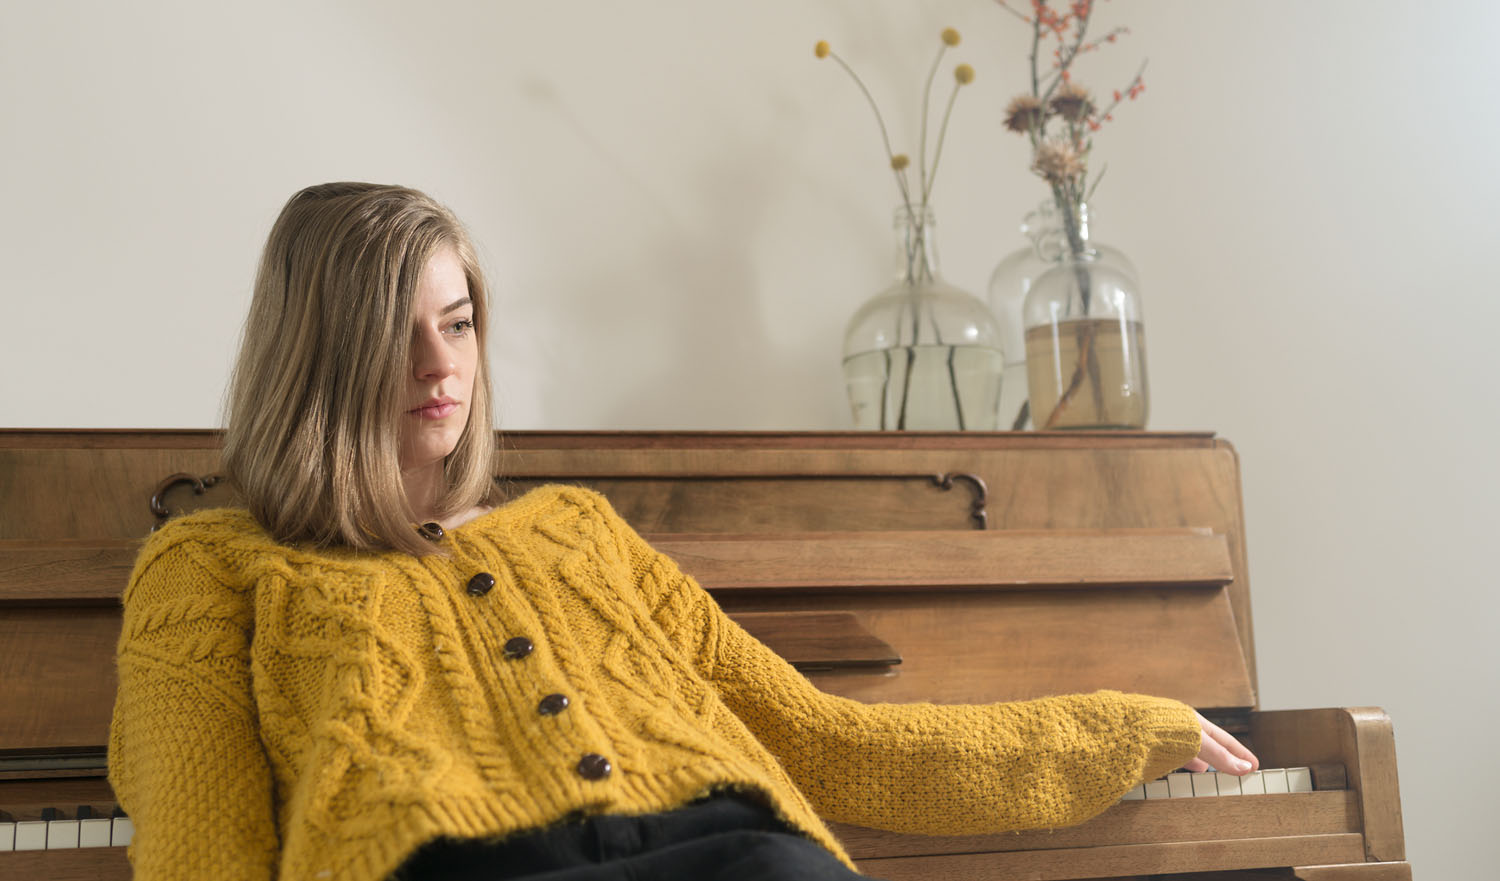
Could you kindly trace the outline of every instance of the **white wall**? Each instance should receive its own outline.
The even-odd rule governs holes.
[[[261,240],[286,196],[312,181],[358,179],[414,184],[450,203],[472,226],[495,284],[499,324],[491,344],[504,428],[846,428],[838,360],[843,322],[886,279],[894,192],[867,108],[832,63],[813,60],[812,42],[825,37],[862,71],[909,150],[918,88],[941,26],[956,25],[979,78],[957,108],[935,197],[945,269],[951,281],[980,292],[996,259],[1020,243],[1014,225],[1042,196],[1018,139],[1000,130],[1000,109],[1023,85],[1026,38],[1018,23],[984,0],[854,0],[482,2],[95,2],[0,5],[0,316],[0,426],[213,426]],[[1111,168],[1095,200],[1098,236],[1131,254],[1146,284],[1154,429],[1213,428],[1236,443],[1242,458],[1264,707],[1383,704],[1396,720],[1409,852],[1422,878],[1483,878],[1500,777],[1491,756],[1500,613],[1488,566],[1497,484],[1495,370],[1487,356],[1498,315],[1494,248],[1500,7],[1475,0],[1452,3],[1121,1],[1103,6],[1099,23],[1129,23],[1134,35],[1078,68],[1081,79],[1106,91],[1148,56],[1147,93],[1098,136],[1097,157]]]

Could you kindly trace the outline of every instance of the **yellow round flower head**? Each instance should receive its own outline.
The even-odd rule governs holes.
[[[954,74],[957,81],[960,85],[965,85],[971,83],[975,77],[974,69],[970,65],[966,64],[959,64],[955,69]]]
[[[910,162],[909,157],[905,154],[896,154],[891,157],[890,164],[892,169],[896,171],[901,171],[908,167]]]
[[[818,41],[815,45],[815,56],[820,59],[825,58],[829,55],[831,50],[828,41]]]
[[[941,38],[944,44],[950,47],[955,47],[959,45],[960,41],[960,33],[955,29],[950,27],[944,29],[941,33]]]

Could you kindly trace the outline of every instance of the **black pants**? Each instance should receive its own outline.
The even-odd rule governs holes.
[[[730,795],[716,795],[674,811],[637,817],[601,815],[517,835],[498,842],[444,839],[423,846],[388,881],[675,881],[849,881],[867,878],[850,871],[828,850],[788,829],[766,808]]]

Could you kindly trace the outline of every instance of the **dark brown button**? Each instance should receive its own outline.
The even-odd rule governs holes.
[[[562,694],[554,693],[546,696],[541,700],[538,706],[538,712],[544,716],[549,716],[556,715],[569,706],[570,701],[568,697]]]
[[[431,541],[436,542],[441,541],[444,536],[444,531],[440,524],[436,522],[428,522],[419,526],[417,530],[421,536]]]
[[[612,766],[608,759],[599,754],[589,753],[582,757],[577,767],[578,773],[584,778],[590,780],[599,780],[609,776],[612,770]]]
[[[481,572],[471,577],[467,584],[466,590],[469,595],[477,597],[483,596],[489,592],[493,587],[495,583],[494,577],[488,573]]]
[[[522,635],[509,639],[504,645],[503,650],[506,657],[512,659],[523,658],[531,653],[534,648],[532,641]]]

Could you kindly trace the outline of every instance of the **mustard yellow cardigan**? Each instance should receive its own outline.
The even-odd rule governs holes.
[[[294,548],[274,543],[243,510],[213,510],[174,520],[146,542],[127,589],[118,655],[119,688],[109,743],[110,781],[137,831],[129,853],[137,880],[250,879],[378,881],[423,843],[438,836],[496,837],[584,814],[670,811],[717,787],[758,795],[794,828],[850,862],[821,818],[905,832],[956,834],[1069,825],[1100,813],[1135,783],[1176,768],[1198,752],[1200,733],[1192,710],[1176,701],[1110,692],[980,706],[869,705],[823,693],[728,618],[695,582],[644,542],[597,493],[556,486],[542,488],[446,533],[447,557]]]

